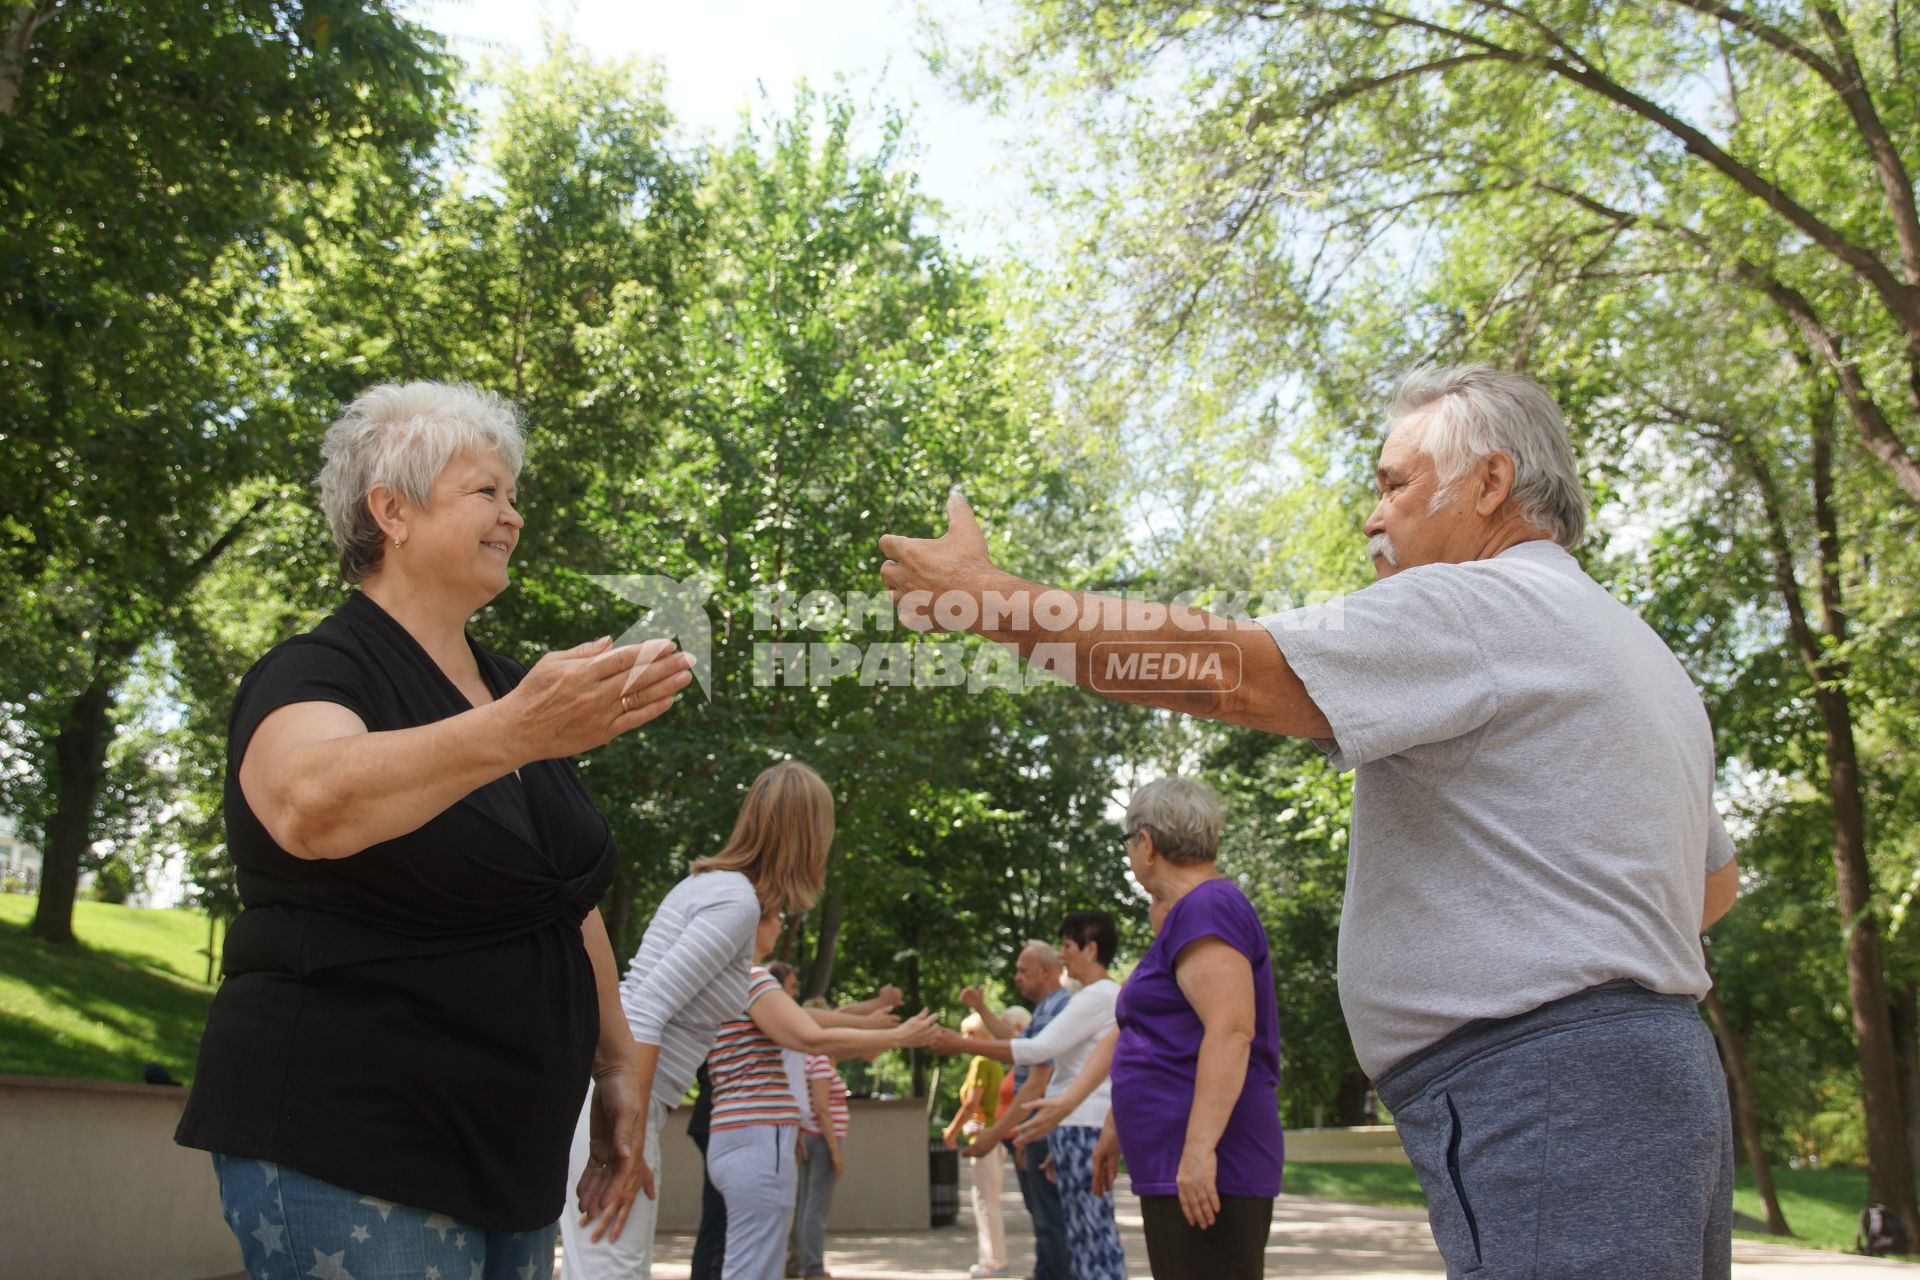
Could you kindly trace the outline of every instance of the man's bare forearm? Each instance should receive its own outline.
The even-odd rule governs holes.
[[[1298,736],[1328,738],[1331,728],[1263,625],[1220,617],[1194,608],[1047,587],[995,569],[959,591],[942,592],[942,597],[964,596],[972,607],[904,599],[900,603],[903,620],[917,612],[939,624],[972,619],[967,630],[1017,651],[1024,659],[1107,698]],[[1182,666],[1178,679],[1167,675],[1176,659]]]

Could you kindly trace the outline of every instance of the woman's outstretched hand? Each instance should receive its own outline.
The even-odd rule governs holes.
[[[671,641],[658,639],[616,648],[604,637],[573,648],[544,654],[515,689],[499,701],[500,714],[508,717],[510,739],[527,761],[564,758],[591,750],[662,715],[691,680],[692,657],[677,650]]]
[[[896,1048],[917,1048],[930,1046],[941,1030],[938,1020],[930,1010],[923,1009],[920,1013],[906,1020],[892,1031]]]

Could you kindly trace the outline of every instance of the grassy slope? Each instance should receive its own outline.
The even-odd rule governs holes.
[[[137,909],[87,902],[77,904],[74,921],[78,947],[52,947],[31,938],[27,931],[35,900],[23,895],[0,894],[0,1073],[138,1082],[144,1061],[158,1061],[183,1081],[190,1076],[213,987],[206,984],[206,917],[187,911]]]

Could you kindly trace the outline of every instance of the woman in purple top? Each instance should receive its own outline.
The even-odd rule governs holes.
[[[1042,1132],[1111,1069],[1111,1112],[1094,1159],[1096,1186],[1113,1181],[1123,1152],[1142,1208],[1150,1264],[1156,1280],[1233,1280],[1261,1277],[1275,1196],[1282,1185],[1283,1137],[1275,1093],[1279,1078],[1279,1038],[1269,950],[1263,926],[1244,894],[1214,865],[1223,813],[1216,797],[1198,782],[1173,776],[1144,786],[1131,800],[1124,825],[1132,874],[1153,898],[1156,940],[1123,986],[1116,1009],[1117,1029],[1063,1095],[1032,1107],[1035,1119],[1021,1133]]]

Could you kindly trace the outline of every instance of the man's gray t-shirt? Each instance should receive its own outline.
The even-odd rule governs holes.
[[[1627,977],[1654,991],[1703,996],[1709,987],[1698,938],[1706,874],[1732,858],[1732,846],[1711,801],[1715,770],[1710,726],[1696,689],[1664,643],[1552,542],[1531,540],[1487,560],[1409,568],[1338,601],[1261,619],[1331,725],[1333,763],[1357,771],[1347,884],[1337,957],[1341,1001],[1361,1067],[1374,1077],[1468,1021],[1511,1016],[1600,983]]]

